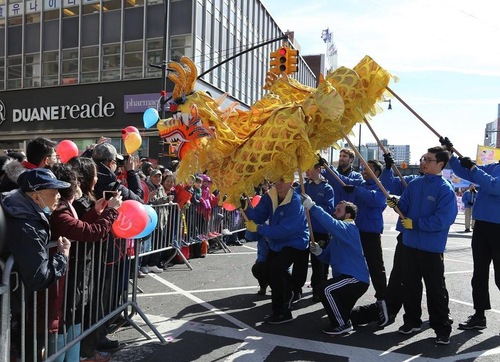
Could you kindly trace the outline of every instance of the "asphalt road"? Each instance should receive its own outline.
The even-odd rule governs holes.
[[[464,321],[473,313],[470,281],[473,269],[470,245],[471,233],[464,233],[463,214],[459,214],[450,231],[445,257],[447,285],[450,297],[451,317],[455,320],[449,346],[434,345],[435,334],[428,324],[428,313],[424,294],[422,305],[424,325],[421,332],[408,336],[396,332],[402,324],[402,312],[398,316],[395,323],[380,330],[375,324],[360,328],[345,336],[329,336],[320,331],[329,323],[321,304],[312,304],[309,282],[305,285],[303,299],[294,304],[293,321],[283,325],[268,325],[261,322],[271,312],[270,293],[265,296],[257,295],[258,286],[250,271],[256,256],[256,242],[230,247],[231,253],[216,251],[201,259],[191,259],[192,271],[184,265],[176,265],[161,274],[149,275],[138,283],[141,292],[136,300],[140,308],[168,343],[162,345],[138,315],[133,318],[152,338],[148,340],[132,327],[121,328],[111,337],[120,339],[121,349],[113,353],[113,361],[331,361],[482,361],[500,361],[500,293],[494,283],[492,269],[490,281],[490,293],[493,310],[487,311],[488,328],[481,331],[462,331],[457,329],[458,323]],[[396,216],[391,209],[385,212],[386,227],[383,236],[384,256],[388,275],[391,269],[396,237],[395,224]],[[357,303],[365,304],[374,302],[374,291],[371,287]]]

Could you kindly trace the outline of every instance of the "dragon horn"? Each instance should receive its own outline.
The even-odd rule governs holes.
[[[186,65],[189,69],[189,71],[185,73],[187,75],[185,91],[187,95],[188,94],[195,90],[194,89],[194,88],[196,81],[198,75],[197,68],[191,59],[187,57],[183,56],[180,61]]]
[[[185,70],[181,64],[174,62],[168,63],[168,68],[173,69],[177,73],[173,72],[169,73],[168,77],[174,84],[174,89],[172,93],[172,98],[175,100],[181,98],[184,93],[185,95],[186,79],[186,74]]]

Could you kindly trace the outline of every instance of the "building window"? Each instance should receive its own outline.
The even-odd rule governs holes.
[[[120,80],[120,46],[119,42],[114,44],[107,44],[102,46],[102,65],[101,80],[103,81]]]
[[[185,56],[192,59],[192,38],[191,34],[187,35],[171,37],[170,42],[171,59],[175,61],[179,61],[182,56]]]
[[[146,58],[146,77],[150,78],[153,77],[161,77],[161,69],[159,68],[149,66],[150,62],[152,64],[162,65],[161,64],[164,59],[164,56],[162,56],[163,47],[162,46],[162,39],[156,39],[152,40],[148,40],[146,46],[147,51]]]
[[[68,84],[76,84],[78,81],[78,48],[73,48],[71,49],[66,49],[62,50],[62,68],[61,77],[63,85]]]
[[[25,55],[24,74],[24,88],[40,87],[40,57],[38,53],[36,54],[29,54]]]
[[[79,8],[78,6],[75,6],[71,7],[64,7],[63,10],[63,17],[67,18],[68,17],[74,17],[79,15]],[[59,11],[57,10],[53,10],[55,11],[50,11],[55,14],[53,15],[56,16],[56,14],[58,18],[59,14]],[[46,14],[45,17],[46,19]]]
[[[16,89],[21,88],[22,60],[21,56],[13,56],[8,58],[7,81],[7,89]]]
[[[49,52],[44,52],[42,60],[42,86],[51,86],[58,85],[59,67],[59,55],[58,51],[51,51]]]
[[[81,47],[81,83],[89,83],[98,81],[99,61],[99,50],[98,46],[92,46],[88,47]]]
[[[142,78],[143,62],[143,41],[132,41],[124,44],[124,61],[123,78],[126,79]]]

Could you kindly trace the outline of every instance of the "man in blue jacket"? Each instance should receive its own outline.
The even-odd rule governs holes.
[[[500,244],[497,239],[500,232],[500,214],[497,210],[500,203],[500,163],[477,166],[469,157],[458,158],[454,155],[450,161],[450,166],[456,175],[469,181],[479,186],[479,191],[476,196],[472,213],[472,217],[475,221],[472,237],[472,249],[474,270],[471,282],[473,302],[475,313],[464,322],[459,324],[459,329],[465,330],[480,329],[486,328],[485,310],[491,309],[489,293],[489,283],[490,265],[492,261],[495,271],[495,280],[497,287],[500,286],[499,274],[500,262]],[[452,149],[454,145],[446,138],[441,138],[441,143]]]
[[[305,211],[298,193],[294,192],[291,182],[281,178],[275,182],[275,187],[263,196],[255,208],[247,208],[246,199],[242,199],[242,207],[245,211],[249,220],[245,224],[248,231],[257,233],[261,236],[266,237],[269,242],[269,249],[266,262],[269,269],[269,284],[272,290],[272,315],[265,318],[265,322],[271,324],[279,324],[288,322],[292,320],[291,305],[294,295],[293,291],[299,288],[291,277],[289,271],[291,265],[307,265],[308,252],[309,230],[307,225]]]
[[[383,258],[381,236],[384,227],[383,216],[383,212],[386,207],[386,198],[380,189],[372,175],[379,177],[382,171],[382,165],[376,160],[369,160],[367,163],[373,173],[371,173],[365,168],[362,173],[363,179],[360,180],[347,177],[340,174],[336,175],[345,183],[343,190],[350,195],[358,209],[356,224],[360,232],[361,242],[368,267],[372,284],[375,290],[375,298],[383,316],[383,324],[387,323],[389,317],[385,300],[387,281]]]
[[[402,263],[403,285],[404,325],[399,328],[398,332],[404,334],[410,334],[421,330],[421,307],[422,289],[421,282],[423,278],[426,287],[430,326],[436,333],[436,344],[449,344],[449,338],[451,331],[451,321],[449,317],[449,299],[444,276],[444,252],[450,227],[454,222],[458,211],[455,193],[450,183],[442,177],[442,170],[448,162],[450,155],[446,148],[439,146],[430,148],[421,160],[424,176],[409,183],[398,202],[393,199],[388,199],[388,206],[393,207],[397,206],[405,217],[398,221],[397,229],[403,233]]]
[[[352,165],[354,161],[355,155],[354,151],[348,148],[345,148],[340,151],[338,163],[338,168],[330,168],[326,160],[322,158],[318,159],[321,166],[325,168],[322,172],[322,176],[326,178],[334,190],[335,200],[336,201],[335,205],[342,200],[354,202],[354,196],[343,189],[342,185],[335,176],[332,175],[332,171],[353,180],[356,180],[362,183],[363,178],[360,173],[355,171]]]
[[[464,204],[465,232],[471,232],[471,225],[474,229],[474,219],[472,219],[472,213],[473,207],[476,197],[476,193],[475,184],[470,184],[468,189],[463,193],[462,198],[462,203]]]
[[[374,303],[355,307],[351,313],[351,320],[354,325],[363,325],[377,320],[379,327],[384,327],[393,323],[403,304],[402,295],[402,263],[401,259],[402,239],[402,232],[397,237],[397,242],[394,253],[393,261],[393,265],[388,282],[385,297],[388,319],[380,303]],[[400,196],[408,184],[415,179],[423,176],[422,166],[423,162],[420,163],[420,171],[419,175],[408,175],[401,178],[394,175],[392,168],[394,161],[390,153],[384,154],[385,163],[385,167],[380,177],[380,181],[386,190],[392,195]]]
[[[310,251],[323,262],[329,264],[332,269],[332,278],[324,282],[319,286],[321,301],[328,315],[331,325],[323,329],[324,333],[331,335],[345,334],[353,330],[350,318],[351,309],[359,298],[365,293],[369,286],[369,275],[360,240],[359,231],[354,222],[357,210],[356,206],[349,202],[341,201],[336,207],[332,216],[314,203],[308,195],[302,195],[304,199],[303,206],[310,211],[312,218],[318,222],[329,232],[332,238],[324,250],[315,241],[310,244]]]

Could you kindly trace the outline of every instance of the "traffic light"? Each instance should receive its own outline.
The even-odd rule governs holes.
[[[298,50],[294,50],[284,46],[275,51],[270,53],[270,71],[278,75],[284,72],[287,74],[291,74],[298,71]]]

